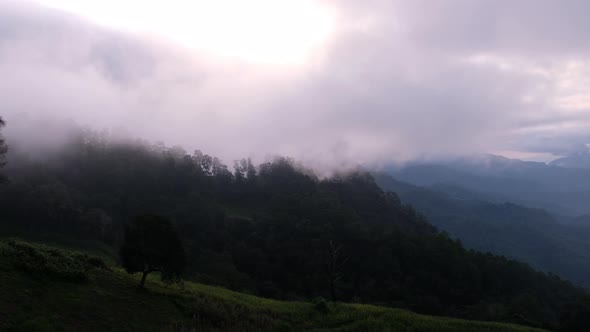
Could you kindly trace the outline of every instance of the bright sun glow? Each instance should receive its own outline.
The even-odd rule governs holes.
[[[68,11],[85,17],[100,24],[119,29],[142,33],[150,33],[179,43],[186,47],[220,57],[232,58],[250,62],[276,64],[290,64],[303,63],[309,55],[327,39],[332,29],[333,16],[330,10],[311,0],[136,0],[37,0],[43,5]]]

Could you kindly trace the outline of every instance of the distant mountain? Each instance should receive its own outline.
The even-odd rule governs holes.
[[[583,285],[590,286],[590,240],[590,217],[586,217],[586,223],[581,219],[566,224],[559,221],[545,210],[529,208],[511,203],[500,202],[496,197],[469,191],[458,187],[436,185],[429,187],[420,187],[397,180],[385,174],[375,174],[376,181],[383,189],[396,192],[404,203],[410,204],[427,217],[429,221],[441,230],[446,231],[453,237],[460,239],[466,247],[480,251],[490,252],[525,261],[539,269],[557,274]]]
[[[530,207],[547,209],[558,214],[573,216],[590,213],[590,169],[561,167],[538,162],[531,162],[491,155],[474,156],[434,162],[414,162],[401,167],[385,167],[383,171],[402,181],[408,182],[420,186],[439,186],[443,191],[452,193],[444,188],[459,188],[487,196],[486,201],[508,201]]]
[[[575,222],[580,225],[586,225],[590,227],[590,215],[582,215],[584,216],[580,216],[576,218],[575,217]]]
[[[579,153],[573,154],[569,156],[557,159],[549,163],[549,165],[554,166],[568,168],[581,168],[590,169],[590,152],[581,152]]]

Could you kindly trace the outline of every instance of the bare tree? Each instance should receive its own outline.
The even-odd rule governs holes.
[[[342,256],[342,245],[335,244],[333,240],[328,240],[328,247],[326,267],[327,275],[329,280],[330,292],[332,300],[335,301],[336,299],[336,285],[339,280],[344,276],[342,269],[348,260],[350,258]]]

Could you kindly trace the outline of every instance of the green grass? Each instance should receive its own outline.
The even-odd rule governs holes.
[[[28,231],[20,227],[11,226],[6,220],[0,220],[0,241],[7,240],[16,237],[24,239],[38,243],[42,243],[57,248],[82,251],[92,255],[101,257],[110,264],[114,264],[117,258],[117,254],[113,247],[96,240],[81,239],[74,236],[57,233],[33,231]]]
[[[1,240],[0,245],[0,331],[258,331],[354,331],[439,332],[484,331],[495,332],[542,331],[514,325],[480,322],[420,315],[404,310],[356,304],[329,303],[319,300],[313,303],[277,301],[231,291],[222,288],[187,282],[183,286],[163,284],[154,276],[148,277],[147,290],[138,290],[137,285],[139,276],[129,275],[119,268],[103,266],[97,258],[85,254],[14,240]]]

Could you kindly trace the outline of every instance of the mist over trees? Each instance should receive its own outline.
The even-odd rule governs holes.
[[[328,178],[320,178],[290,159],[278,158],[255,166],[247,159],[237,161],[233,170],[216,158],[200,151],[188,153],[181,148],[138,141],[115,142],[100,134],[81,131],[68,145],[45,159],[17,158],[18,163],[7,170],[11,181],[0,188],[0,218],[3,228],[15,233],[32,235],[49,234],[101,241],[114,247],[137,243],[134,222],[125,233],[125,225],[139,214],[155,213],[173,222],[185,247],[186,261],[184,277],[259,295],[281,299],[304,300],[319,296],[345,301],[379,304],[412,309],[419,312],[476,319],[516,322],[534,326],[557,328],[562,325],[566,307],[582,302],[587,293],[556,277],[537,272],[527,265],[498,256],[466,250],[461,243],[440,232],[412,207],[401,203],[397,195],[380,189],[371,175],[361,170],[337,174]],[[121,259],[130,272],[146,272],[146,263],[135,259],[125,262],[125,257],[139,257],[126,251]]]

